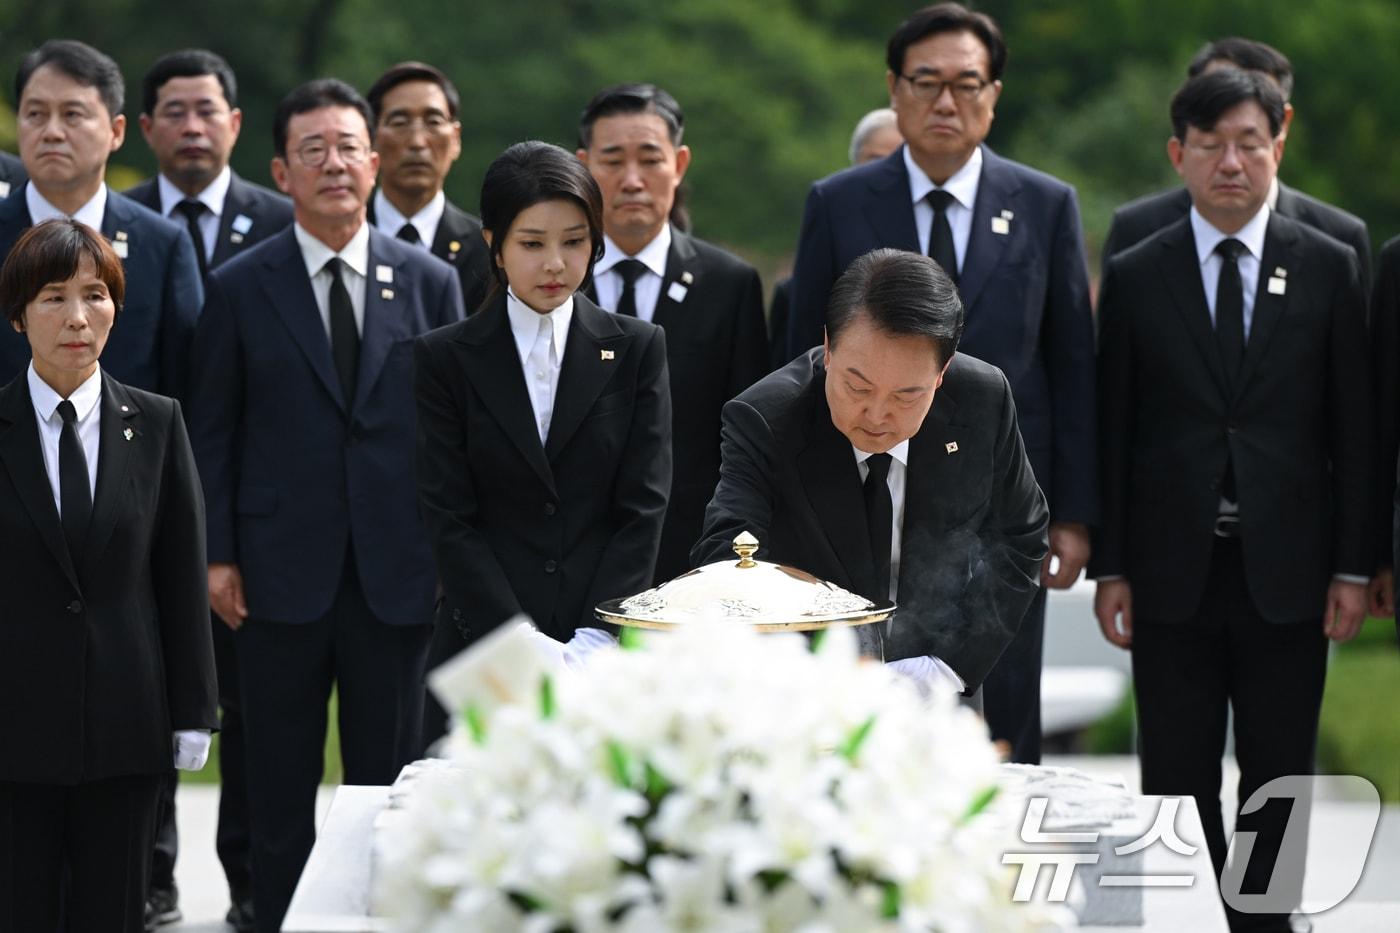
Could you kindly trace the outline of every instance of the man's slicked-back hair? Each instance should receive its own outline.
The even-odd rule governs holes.
[[[879,330],[890,335],[925,337],[932,341],[937,350],[940,366],[946,365],[957,349],[964,327],[964,309],[955,284],[939,265],[929,257],[907,251],[885,248],[871,251],[853,261],[833,287],[828,302],[825,327],[828,344],[833,348],[838,345],[842,331],[863,315]]]
[[[275,154],[285,160],[287,156],[287,136],[289,123],[292,117],[299,114],[330,107],[345,107],[357,110],[365,121],[367,132],[372,142],[375,124],[369,105],[354,88],[342,80],[331,78],[324,78],[307,82],[290,91],[278,105],[274,114],[273,137]]]
[[[365,95],[372,112],[374,124],[378,123],[382,115],[383,98],[394,88],[410,81],[421,81],[431,83],[440,88],[446,100],[450,117],[455,120],[458,116],[460,105],[460,95],[452,81],[439,69],[429,64],[417,61],[406,61],[393,65],[378,77]]]
[[[1238,68],[1270,75],[1277,83],[1286,102],[1290,99],[1294,81],[1294,75],[1290,60],[1280,51],[1262,42],[1241,37],[1227,37],[1207,43],[1196,54],[1188,66],[1188,78],[1202,75],[1212,62],[1226,62]]]
[[[887,68],[896,75],[903,75],[905,55],[909,47],[931,36],[946,33],[969,32],[978,38],[987,50],[989,61],[989,80],[1000,80],[1004,72],[1007,58],[1007,47],[1000,29],[995,20],[983,13],[972,11],[958,3],[948,2],[926,7],[909,16],[892,34],[887,47]]]
[[[168,81],[177,78],[213,76],[218,82],[229,109],[237,108],[237,85],[234,72],[225,59],[213,52],[205,49],[185,49],[166,54],[157,60],[144,75],[142,89],[142,112],[147,115],[153,115],[157,102],[159,91]]]
[[[590,148],[594,123],[601,118],[620,114],[655,113],[666,124],[669,138],[673,146],[681,146],[684,129],[684,117],[680,105],[667,91],[650,83],[628,83],[610,86],[598,92],[587,104],[580,115],[578,131],[578,147],[586,150]]]
[[[1171,102],[1170,112],[1174,137],[1184,143],[1188,128],[1210,132],[1226,112],[1243,103],[1254,100],[1266,114],[1271,137],[1277,137],[1283,125],[1284,100],[1277,86],[1269,79],[1257,72],[1229,68],[1202,74],[1189,79],[1176,93]]]
[[[120,115],[124,105],[124,79],[119,67],[113,59],[89,45],[76,40],[56,39],[47,42],[27,54],[21,62],[15,80],[15,102],[17,106],[30,79],[39,68],[49,65],[81,85],[95,88],[110,118]]]

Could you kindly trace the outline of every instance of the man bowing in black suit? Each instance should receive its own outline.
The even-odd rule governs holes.
[[[700,535],[704,511],[719,478],[720,411],[725,403],[768,372],[768,350],[760,279],[754,268],[734,255],[686,233],[668,220],[691,157],[690,147],[682,143],[684,125],[681,107],[668,92],[651,84],[624,84],[603,89],[586,105],[580,120],[578,154],[599,184],[604,198],[605,251],[594,270],[593,286],[600,307],[659,325],[665,330],[672,405],[673,481],[654,577],[660,583],[690,569],[689,550]]]
[[[877,250],[855,260],[832,288],[823,343],[764,379],[724,406],[721,479],[705,516],[704,536],[691,553],[696,564],[727,558],[735,535],[747,530],[759,539],[761,557],[801,568],[875,601],[896,600],[900,606],[884,639],[883,655],[901,671],[923,682],[941,680],[969,693],[979,687],[1013,637],[1039,587],[1040,566],[1047,552],[1047,508],[1023,447],[1010,386],[999,369],[955,351],[963,328],[963,309],[952,280],[930,258],[894,250]]]
[[[1223,872],[1227,850],[1219,799],[1227,710],[1233,710],[1240,804],[1273,778],[1312,772],[1329,641],[1353,638],[1364,616],[1367,578],[1373,567],[1374,427],[1363,288],[1354,250],[1273,210],[1266,203],[1282,150],[1283,100],[1274,84],[1256,73],[1229,68],[1190,79],[1174,97],[1168,154],[1192,197],[1190,214],[1109,261],[1100,299],[1100,418],[1103,521],[1095,546],[1096,614],[1108,640],[1131,650],[1140,734],[1143,793],[1196,797],[1215,871]],[[1234,865],[1224,885],[1232,928],[1287,930],[1288,894],[1296,905],[1302,880],[1286,871],[1269,884],[1290,812],[1271,805],[1239,816],[1235,830],[1258,833],[1247,866]],[[1237,914],[1228,892],[1268,891],[1284,898],[1271,916]]]
[[[488,247],[482,237],[480,220],[446,200],[443,187],[448,172],[461,153],[460,96],[455,86],[440,69],[421,62],[402,62],[391,67],[374,82],[366,96],[374,117],[374,145],[380,159],[379,188],[368,205],[368,219],[379,231],[417,245],[452,265],[458,273],[467,314],[480,309],[493,279]]]

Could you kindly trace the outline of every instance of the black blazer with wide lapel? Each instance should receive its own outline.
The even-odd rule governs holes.
[[[209,264],[211,269],[292,224],[293,214],[290,199],[265,187],[244,180],[236,173],[232,173],[219,221],[212,258]],[[158,178],[152,177],[128,190],[125,195],[153,211],[161,214],[161,207]],[[169,218],[182,224],[183,218]]]
[[[179,407],[169,399],[129,389],[108,376],[103,378],[99,451],[92,520],[82,555],[70,556],[45,468],[25,373],[0,390],[0,525],[9,555],[0,572],[5,599],[0,604],[0,707],[10,711],[0,722],[0,780],[69,784],[129,774],[159,774],[171,768],[171,730],[217,727],[212,648],[209,631],[202,498]]]
[[[1100,300],[1100,413],[1105,510],[1091,568],[1095,575],[1126,575],[1134,587],[1134,610],[1142,617],[1170,622],[1193,613],[1206,584],[1221,482],[1228,460],[1236,473],[1246,574],[1254,601],[1266,619],[1295,622],[1319,612],[1332,573],[1369,574],[1374,540],[1366,503],[1374,494],[1374,435],[1362,292],[1354,251],[1326,235],[1274,212],[1270,217],[1245,354],[1236,386],[1226,385],[1187,216],[1110,261]]]
[[[446,595],[439,617],[466,638],[476,638],[522,610],[547,634],[567,640],[578,627],[598,625],[591,612],[601,600],[636,593],[650,584],[671,475],[671,417],[663,332],[649,323],[614,317],[576,293],[547,441],[541,445],[503,297],[466,321],[420,339],[417,352],[418,446],[417,469],[422,506]]]
[[[933,654],[946,662],[975,690],[1013,635],[1038,586],[1040,562],[1046,551],[1047,513],[1020,440],[1010,388],[997,369],[960,354],[954,357],[923,426],[911,441],[902,531],[898,610],[883,647],[887,660]],[[888,581],[877,581],[869,545],[859,472],[850,442],[833,427],[825,396],[822,351],[816,348],[761,381],[724,407],[722,478],[706,513],[704,536],[691,554],[696,564],[728,558],[734,536],[747,529],[761,540],[760,556],[802,569],[875,600],[888,597]]]

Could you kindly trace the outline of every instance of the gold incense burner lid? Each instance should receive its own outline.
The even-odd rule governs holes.
[[[896,608],[893,602],[876,603],[798,569],[753,558],[760,542],[746,530],[733,540],[738,561],[718,561],[693,570],[634,596],[609,600],[596,607],[595,615],[604,622],[637,628],[664,629],[702,621],[748,625],[760,631],[812,631],[840,625],[864,625],[887,620]]]

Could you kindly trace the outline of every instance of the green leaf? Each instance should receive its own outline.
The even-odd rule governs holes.
[[[819,654],[827,636],[828,629],[819,629],[811,635],[808,642],[809,652],[813,654]]]
[[[855,729],[851,733],[839,749],[839,754],[850,762],[854,763],[861,747],[867,739],[876,719],[875,715],[871,715],[868,719]]]
[[[552,678],[547,674],[542,677],[540,688],[540,711],[541,719],[548,720],[554,718],[556,707]]]
[[[649,760],[643,764],[646,783],[646,796],[651,800],[655,801],[665,796],[673,788],[671,782],[658,770],[653,765]]]
[[[620,647],[625,650],[635,650],[643,647],[643,638],[641,630],[630,626],[625,626],[620,629],[619,640]]]
[[[617,740],[611,740],[606,744],[610,770],[613,778],[618,785],[624,787],[631,787],[629,774],[630,770],[630,757],[622,745]]]
[[[484,719],[480,711],[475,705],[470,704],[463,710],[463,718],[475,744],[484,745],[486,737],[486,728]]]
[[[989,806],[999,793],[999,787],[995,785],[989,785],[980,792],[973,800],[968,809],[959,821],[959,825],[964,825],[969,822]]]
[[[898,884],[894,882],[884,882],[883,887],[882,910],[882,917],[886,919],[895,919],[899,917],[901,908],[901,890]]]

